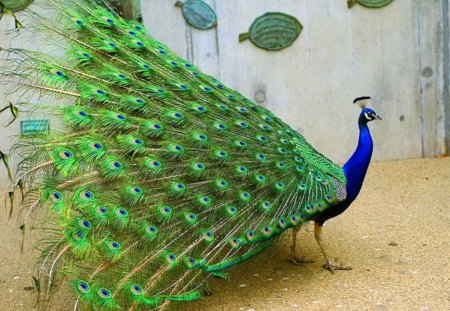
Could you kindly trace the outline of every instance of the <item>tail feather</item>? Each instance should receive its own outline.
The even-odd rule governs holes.
[[[22,137],[13,151],[23,159],[18,167],[18,181],[29,189],[25,201],[26,221],[39,210],[46,210],[46,230],[50,233],[39,262],[43,293],[50,294],[59,271],[73,280],[73,288],[78,298],[77,304],[96,309],[121,309],[158,308],[171,301],[188,301],[198,299],[206,279],[212,275],[226,277],[223,271],[257,255],[270,245],[284,230],[299,225],[336,202],[335,179],[345,183],[341,169],[316,151],[302,137],[269,111],[232,90],[219,81],[203,73],[191,63],[175,55],[164,45],[147,35],[142,25],[125,21],[101,7],[84,0],[49,1],[43,4],[53,17],[49,18],[31,12],[26,24],[31,30],[48,35],[46,47],[49,51],[58,45],[66,54],[9,50],[14,56],[5,75],[34,114],[52,121],[51,134]]]

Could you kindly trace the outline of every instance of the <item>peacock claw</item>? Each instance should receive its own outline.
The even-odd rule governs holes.
[[[290,257],[289,260],[291,263],[297,266],[307,263],[313,263],[313,261],[309,259],[307,259],[296,257]]]
[[[348,266],[345,266],[341,264],[333,264],[329,262],[327,262],[321,266],[323,267],[323,268],[329,271],[333,274],[335,273],[335,270],[352,270],[352,268]]]

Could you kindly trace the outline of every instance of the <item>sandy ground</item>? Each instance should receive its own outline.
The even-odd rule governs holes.
[[[315,242],[310,226],[299,234],[298,253],[315,261],[310,264],[295,266],[288,262],[291,239],[291,234],[285,234],[281,240],[264,254],[231,270],[231,281],[215,280],[209,282],[214,295],[197,302],[180,305],[178,309],[187,311],[202,310],[371,310],[379,311],[394,310],[450,310],[450,158],[442,158],[374,163],[371,167],[362,193],[350,209],[336,219],[325,224],[324,241],[332,257],[353,267],[352,271],[339,271],[333,275],[321,268],[323,261],[320,251]],[[6,210],[0,208],[0,240],[3,248],[0,254],[0,311],[34,310],[35,294],[32,287],[32,273],[35,256],[31,249],[31,242],[27,240],[24,253],[20,252],[21,235],[15,220],[7,221]],[[69,302],[74,298],[62,289],[55,298],[49,310],[71,310]]]

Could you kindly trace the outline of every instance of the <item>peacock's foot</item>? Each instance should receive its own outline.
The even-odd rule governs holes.
[[[290,257],[289,260],[291,263],[297,266],[307,263],[312,263],[314,262],[310,259],[306,259],[299,257]]]
[[[336,269],[337,270],[352,270],[352,268],[348,266],[346,266],[342,264],[330,263],[332,262],[327,261],[322,267],[327,270],[329,270],[333,275]]]

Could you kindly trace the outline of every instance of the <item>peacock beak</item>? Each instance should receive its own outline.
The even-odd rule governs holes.
[[[379,120],[383,120],[382,119],[379,115],[375,115],[375,118]]]

